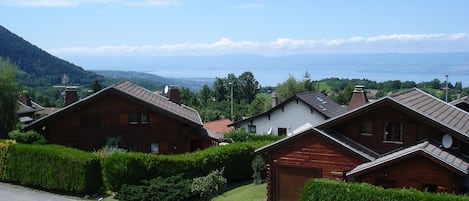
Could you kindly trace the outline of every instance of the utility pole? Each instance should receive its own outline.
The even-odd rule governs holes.
[[[229,84],[231,88],[231,120],[234,121],[233,108],[233,84],[235,83],[229,82]]]
[[[446,89],[445,94],[445,102],[448,102],[448,74],[445,75],[446,79],[446,82],[445,91]]]

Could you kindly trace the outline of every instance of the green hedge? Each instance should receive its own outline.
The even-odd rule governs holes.
[[[334,201],[338,200],[345,201],[354,201],[358,200],[363,201],[418,201],[422,200],[431,201],[469,201],[469,196],[461,195],[459,196],[450,194],[422,192],[414,189],[383,189],[383,188],[364,183],[348,183],[340,181],[336,181],[327,179],[314,179],[307,182],[300,196],[300,201]]]
[[[138,153],[116,153],[105,159],[103,166],[103,177],[106,188],[113,191],[118,191],[122,184],[138,184],[143,180],[148,180],[159,176],[164,177],[168,177],[182,173],[184,177],[189,178],[204,176],[214,170],[224,168],[224,176],[230,182],[250,179],[252,174],[251,163],[255,156],[254,150],[273,141],[251,142],[247,142],[234,143],[224,146],[213,146],[207,149],[191,153],[176,155],[157,155]]]
[[[5,166],[5,174],[3,179],[7,181],[35,187],[43,189],[63,192],[80,193],[93,193],[98,191],[102,186],[102,181],[100,161],[97,156],[91,153],[81,151],[56,145],[36,145],[14,144],[9,146],[7,158]]]

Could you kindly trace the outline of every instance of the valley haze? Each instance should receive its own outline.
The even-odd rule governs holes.
[[[65,59],[81,66],[87,70],[110,70],[143,72],[171,78],[222,78],[231,73],[239,75],[245,71],[251,71],[262,86],[274,86],[287,80],[290,75],[301,80],[307,70],[310,74],[312,79],[317,80],[334,77],[338,78],[359,79],[366,79],[380,82],[390,80],[413,81],[417,83],[437,79],[443,82],[448,74],[450,83],[462,82],[463,86],[469,86],[469,52],[461,52],[459,53],[388,53],[338,54],[311,54],[284,56],[264,56],[245,54],[240,54],[213,56],[97,56],[88,55],[84,56],[65,56]]]

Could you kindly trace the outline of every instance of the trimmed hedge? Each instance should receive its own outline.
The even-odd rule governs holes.
[[[14,140],[0,140],[0,181],[3,181],[5,176],[5,171],[7,162],[8,150],[9,146],[12,144],[16,144],[16,141]]]
[[[8,153],[5,166],[5,174],[3,179],[7,181],[54,191],[77,193],[92,193],[97,192],[102,186],[101,168],[99,158],[94,154],[78,150],[57,145],[39,145],[11,144],[8,149]]]
[[[413,189],[383,189],[383,188],[364,183],[349,183],[326,179],[314,179],[307,182],[300,196],[300,201],[334,201],[338,200],[345,201],[354,201],[358,200],[363,201],[392,201],[396,200],[403,201],[418,201],[422,200],[431,201],[469,201],[469,196],[461,195],[456,195],[440,193],[435,193],[423,192]]]
[[[118,191],[123,184],[140,184],[142,180],[147,180],[158,177],[168,177],[182,173],[185,178],[192,178],[204,176],[214,170],[224,168],[224,177],[230,182],[250,179],[252,174],[251,163],[255,156],[254,150],[273,141],[251,142],[246,142],[234,143],[224,146],[213,146],[204,150],[191,153],[176,155],[157,155],[138,153],[116,153],[105,159],[103,166],[103,172],[104,184],[108,190]]]

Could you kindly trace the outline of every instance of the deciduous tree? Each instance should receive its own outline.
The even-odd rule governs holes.
[[[16,67],[11,63],[7,60],[0,58],[0,137],[5,138],[7,137],[7,133],[14,128],[17,122],[17,116],[16,112],[18,107],[18,92],[19,90],[16,78]]]

